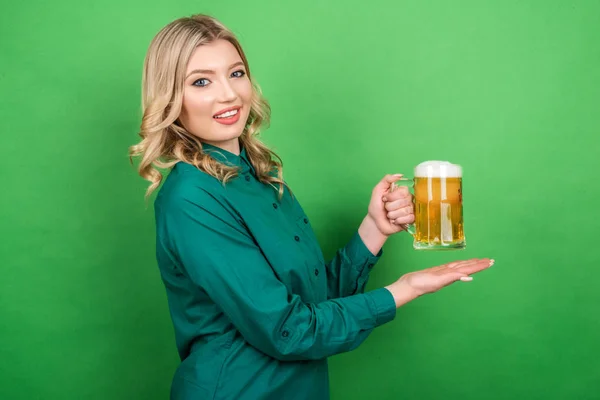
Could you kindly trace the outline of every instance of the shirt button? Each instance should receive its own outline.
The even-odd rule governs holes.
[[[300,240],[299,236],[295,236],[294,238],[298,243]]]
[[[249,178],[251,177],[247,175],[246,177],[245,175],[245,180],[249,182],[251,178]]]
[[[318,276],[319,275],[319,271],[320,270],[316,269],[314,271],[315,276]]]
[[[284,337],[288,337],[289,336],[289,332],[286,330],[285,329],[282,333],[283,338]]]
[[[308,219],[306,218],[304,218],[304,223],[307,224],[308,223]]]
[[[277,209],[278,207],[279,206],[275,203],[272,204],[274,209]]]

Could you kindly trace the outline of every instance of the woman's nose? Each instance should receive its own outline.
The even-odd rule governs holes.
[[[226,81],[221,87],[221,91],[220,96],[221,101],[226,102],[231,101],[236,99],[238,95],[234,88],[230,83]]]

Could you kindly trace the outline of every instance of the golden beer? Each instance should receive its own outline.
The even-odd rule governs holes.
[[[455,177],[447,178],[431,177],[415,177],[415,206],[414,210],[415,218],[415,240],[418,244],[427,245],[454,246],[464,241],[462,206],[462,178]]]
[[[428,161],[418,165],[415,169],[413,182],[414,192],[414,211],[415,219],[414,226],[411,226],[406,230],[414,236],[413,248],[423,250],[461,249],[466,247],[463,225],[462,184],[462,168],[458,165],[443,161]]]

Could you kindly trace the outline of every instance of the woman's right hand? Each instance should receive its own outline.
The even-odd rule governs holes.
[[[453,262],[439,266],[426,269],[405,274],[397,281],[386,287],[392,294],[396,303],[396,308],[424,294],[435,292],[444,287],[458,280],[465,281],[469,281],[473,278],[469,276],[488,268],[494,263],[494,259],[484,258],[482,259],[473,259]]]

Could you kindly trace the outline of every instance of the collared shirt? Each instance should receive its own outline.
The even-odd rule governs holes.
[[[286,188],[282,200],[278,200],[277,188],[259,181],[243,147],[239,156],[205,143],[204,148],[215,160],[240,168],[239,175],[225,184],[187,163],[178,162],[163,183],[155,202],[158,265],[165,286],[181,363],[173,376],[171,399],[304,399],[317,400],[329,398],[327,357],[354,349],[363,342],[374,328],[393,319],[397,311],[391,294],[385,287],[364,293],[370,270],[382,254],[372,255],[356,231],[346,246],[338,250],[332,260],[325,261],[309,220],[298,201]]]

